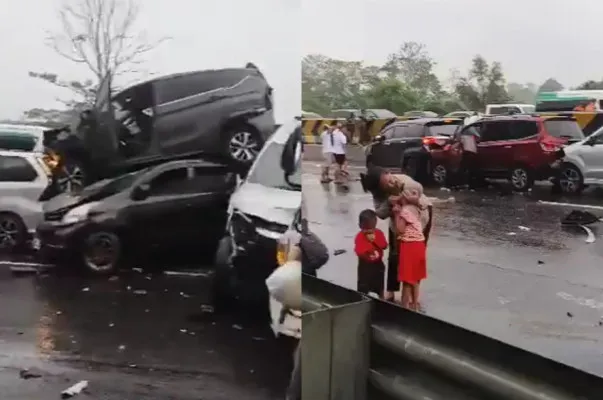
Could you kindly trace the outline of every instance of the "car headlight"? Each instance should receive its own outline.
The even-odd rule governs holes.
[[[67,224],[74,224],[86,220],[88,217],[91,209],[99,203],[97,202],[90,202],[92,203],[87,203],[79,206],[69,211],[62,219],[62,223]]]

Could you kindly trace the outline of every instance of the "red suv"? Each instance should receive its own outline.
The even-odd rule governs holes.
[[[530,188],[536,180],[546,180],[554,178],[564,156],[563,146],[584,139],[581,129],[573,117],[565,116],[510,115],[486,117],[462,128],[449,145],[440,150],[436,149],[432,151],[432,163],[431,174],[434,181],[442,185],[447,183],[451,174],[459,171],[462,154],[459,137],[468,130],[472,130],[479,136],[478,145],[478,162],[483,178],[508,179],[516,191],[524,191]]]

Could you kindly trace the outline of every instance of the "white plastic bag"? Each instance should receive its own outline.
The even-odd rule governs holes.
[[[266,280],[266,285],[271,296],[287,308],[296,310],[301,309],[302,301],[302,286],[301,281],[302,269],[302,265],[301,261],[289,261],[277,268]]]

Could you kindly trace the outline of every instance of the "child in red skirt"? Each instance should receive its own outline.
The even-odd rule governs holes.
[[[421,220],[421,211],[419,202],[423,192],[422,187],[419,183],[405,186],[400,196],[390,199],[393,203],[393,210],[395,217],[397,236],[399,243],[399,256],[398,279],[402,284],[402,306],[416,311],[420,311],[419,294],[420,282],[427,277],[426,262],[426,252],[425,237]]]
[[[377,215],[375,211],[366,208],[359,215],[359,228],[362,230],[355,236],[355,252],[358,256],[357,285],[357,290],[362,293],[368,294],[372,292],[377,294],[382,299],[384,295],[384,286],[385,266],[383,262],[383,252],[388,246],[387,241],[383,232],[376,228],[377,222]]]

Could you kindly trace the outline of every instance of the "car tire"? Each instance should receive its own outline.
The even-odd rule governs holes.
[[[444,164],[440,163],[436,163],[432,166],[430,174],[431,181],[438,186],[447,186],[449,183],[449,173],[448,169]]]
[[[509,180],[513,189],[514,190],[520,192],[526,191],[530,189],[534,184],[534,177],[532,171],[528,168],[522,165],[518,165],[510,170],[509,175]]]
[[[16,214],[9,212],[0,212],[0,252],[7,253],[13,252],[19,249],[23,249],[27,243],[28,235],[27,229],[21,217]]]
[[[245,124],[240,124],[228,129],[223,135],[224,140],[225,154],[231,161],[244,166],[251,166],[265,143],[258,131],[254,128]]]
[[[95,275],[113,275],[118,271],[122,255],[122,243],[118,235],[112,232],[106,231],[97,231],[87,235],[81,243],[81,256],[83,265],[88,273]]]
[[[579,169],[574,165],[570,163],[564,163],[561,168],[559,173],[558,184],[560,189],[562,193],[571,195],[580,194],[585,188],[583,175]]]
[[[59,171],[55,177],[55,183],[57,186],[60,193],[75,193],[79,191],[88,184],[88,175],[84,163],[76,159],[69,159],[64,162],[59,169]]]

